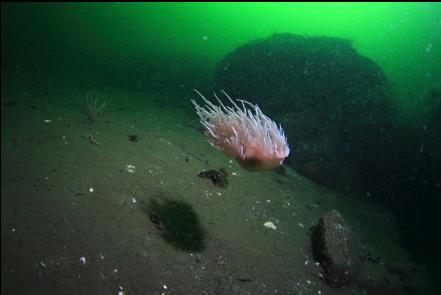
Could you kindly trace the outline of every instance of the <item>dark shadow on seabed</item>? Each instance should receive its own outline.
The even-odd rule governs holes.
[[[198,215],[190,204],[182,201],[170,200],[162,200],[154,199],[149,203],[144,205],[142,209],[144,213],[146,213],[149,219],[160,232],[161,237],[170,245],[178,249],[185,251],[198,252],[203,250],[205,246],[204,244],[205,232],[200,224]]]

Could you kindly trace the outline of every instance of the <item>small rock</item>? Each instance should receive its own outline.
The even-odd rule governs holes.
[[[210,179],[214,185],[222,188],[226,188],[228,185],[228,179],[227,181],[228,174],[226,170],[222,168],[217,171],[218,170],[213,170],[203,171],[198,174],[199,177],[203,178]]]
[[[136,142],[138,141],[138,135],[134,134],[129,134],[128,136],[127,134],[129,141]]]
[[[325,271],[324,275],[328,283],[333,286],[338,287],[348,284],[355,276],[358,262],[356,254],[355,245],[350,232],[343,218],[337,210],[331,210],[320,219],[318,224],[313,231],[311,236],[313,253],[315,258],[321,265]]]

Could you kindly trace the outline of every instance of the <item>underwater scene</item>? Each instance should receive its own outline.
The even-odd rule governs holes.
[[[285,294],[300,295],[441,295],[441,3],[430,3],[84,3],[1,3],[1,294],[188,295],[192,294],[223,295]]]

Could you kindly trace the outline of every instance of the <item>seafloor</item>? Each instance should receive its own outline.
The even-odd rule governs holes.
[[[127,294],[404,294],[411,290],[424,290],[424,270],[412,263],[409,254],[400,246],[394,218],[388,211],[366,199],[332,192],[308,180],[289,168],[283,173],[253,173],[245,171],[237,164],[211,147],[201,132],[194,112],[172,106],[170,94],[129,91],[94,85],[85,80],[45,74],[28,67],[15,67],[2,71],[1,114],[1,138],[2,294],[117,294],[120,285]],[[313,262],[309,234],[319,218],[330,209],[336,209],[343,215],[360,245],[361,270],[355,280],[343,288],[329,287],[311,266]],[[106,93],[107,107],[95,122],[88,121],[82,109],[86,93],[91,90]],[[197,175],[203,170],[224,168],[228,173],[228,187],[220,188]],[[266,221],[275,222],[276,231],[262,226]],[[128,135],[138,135],[138,141],[129,141]],[[95,146],[90,140],[90,135],[100,144]],[[128,164],[135,167],[131,174]],[[191,97],[181,97],[189,102]]]

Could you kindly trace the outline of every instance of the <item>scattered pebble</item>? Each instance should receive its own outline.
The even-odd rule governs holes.
[[[129,165],[131,164],[127,165],[126,166],[126,170],[130,173],[135,173],[136,171],[136,167],[133,165]]]
[[[53,121],[49,119],[45,119],[44,122],[46,123],[50,123]]]
[[[137,201],[133,196],[132,198],[132,203],[135,204],[137,203]]]
[[[277,229],[276,225],[272,222],[270,221],[268,221],[264,223],[264,226],[271,229],[275,230]]]
[[[299,227],[303,228],[306,226],[304,224],[299,222],[298,225]]]
[[[84,265],[86,262],[86,258],[84,257],[82,257],[78,260]]]
[[[90,193],[93,193],[94,191],[93,187],[90,187],[89,190]]]

